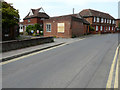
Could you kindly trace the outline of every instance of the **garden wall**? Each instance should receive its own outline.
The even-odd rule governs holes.
[[[53,37],[43,37],[39,38],[32,39],[22,40],[17,40],[9,41],[1,42],[0,45],[2,45],[2,52],[4,52],[14,50],[23,48],[33,46],[42,44],[47,43],[54,42],[54,41]]]

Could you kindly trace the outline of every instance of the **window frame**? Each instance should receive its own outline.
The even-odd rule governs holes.
[[[51,23],[46,23],[46,32],[51,32]]]
[[[96,31],[98,31],[98,26],[96,26]]]

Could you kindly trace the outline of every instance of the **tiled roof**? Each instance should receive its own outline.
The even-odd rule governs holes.
[[[80,19],[84,24],[91,24],[87,21],[78,13],[79,14],[73,14],[65,15],[61,16],[51,17],[51,20],[53,18],[57,18],[70,16]]]
[[[48,20],[49,16],[50,15],[48,15],[44,12],[38,12],[43,8],[40,8],[36,9],[31,9],[33,14],[34,15],[30,15],[29,17],[30,11],[28,14],[24,19],[34,18],[38,17],[36,18],[47,18]]]
[[[81,10],[80,15],[82,15],[84,17],[91,17],[92,16],[105,18],[110,19],[116,19],[110,15],[110,14],[102,12],[95,10],[90,9],[86,9],[82,11]]]

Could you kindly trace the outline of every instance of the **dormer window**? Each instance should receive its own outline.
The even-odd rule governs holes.
[[[34,15],[33,14],[32,10],[30,10],[29,15],[30,16]]]

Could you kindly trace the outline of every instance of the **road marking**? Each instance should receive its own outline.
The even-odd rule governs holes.
[[[118,88],[118,67],[119,59],[117,62],[116,72],[115,79],[114,88]]]
[[[82,39],[81,39],[71,42],[60,45],[52,48],[47,49],[37,52],[33,53],[23,56],[21,56],[21,57],[10,60],[9,61],[1,62],[0,65],[4,65],[9,63],[14,62],[27,57],[35,55],[40,53],[54,49],[59,47],[64,46],[68,44],[70,44],[74,42],[80,41],[84,39],[86,38],[84,38]]]
[[[116,50],[115,54],[112,65],[111,66],[111,67],[108,79],[106,86],[106,88],[113,88],[111,86],[113,77],[114,69],[117,59],[118,52],[120,45],[119,45]]]

